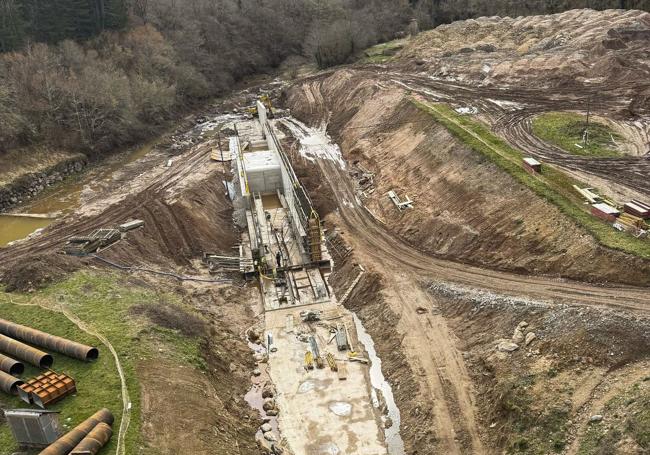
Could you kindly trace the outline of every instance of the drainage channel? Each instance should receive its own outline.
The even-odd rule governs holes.
[[[272,382],[268,373],[267,350],[263,345],[247,341],[249,347],[254,353],[256,364],[256,371],[251,377],[252,386],[244,397],[250,408],[256,410],[263,422],[256,434],[256,441],[268,440],[271,443],[278,439],[280,434],[277,415],[269,415],[264,408],[265,397],[264,396],[264,390],[267,384],[272,386]]]
[[[399,410],[395,402],[391,386],[383,375],[381,367],[382,363],[376,351],[374,341],[366,330],[361,321],[355,313],[352,313],[357,333],[358,340],[363,346],[368,355],[370,362],[370,376],[372,388],[372,394],[373,404],[376,408],[380,408],[380,401],[376,391],[380,391],[386,405],[388,419],[382,415],[385,425],[390,425],[385,428],[385,437],[389,455],[405,455],[404,443],[401,437],[400,432],[401,419]]]

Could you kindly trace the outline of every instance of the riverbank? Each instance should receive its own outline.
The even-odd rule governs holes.
[[[5,212],[30,200],[47,188],[59,183],[69,176],[80,173],[87,165],[89,161],[86,154],[42,149],[40,150],[16,150],[0,156],[0,213]]]

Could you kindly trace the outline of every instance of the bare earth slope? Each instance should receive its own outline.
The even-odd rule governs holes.
[[[356,160],[375,174],[376,191],[364,202],[390,230],[421,250],[433,255],[502,269],[528,273],[562,276],[581,280],[638,283],[649,283],[650,262],[604,248],[551,205],[540,199],[494,165],[453,138],[447,131],[407,101],[405,91],[387,84],[376,84],[369,73],[343,70],[304,83],[291,91],[289,101],[294,113],[318,122],[326,119],[325,112],[330,111],[330,131],[337,137],[346,158],[351,161]],[[415,209],[399,212],[385,195],[391,189],[402,195],[408,194],[415,202]]]
[[[456,22],[438,27],[420,35],[404,48],[399,58],[410,61],[413,69],[425,69],[430,76],[455,80],[479,82],[483,85],[537,83],[544,87],[554,87],[585,83],[613,85],[619,83],[627,85],[632,81],[645,81],[645,88],[642,92],[630,91],[630,108],[648,113],[648,78],[650,71],[648,60],[650,36],[650,13],[634,10],[625,11],[617,10],[596,11],[584,9],[567,11],[561,14],[512,18],[488,17]]]

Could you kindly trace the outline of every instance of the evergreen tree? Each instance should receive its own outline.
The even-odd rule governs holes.
[[[127,26],[128,19],[128,6],[126,0],[101,0],[106,3],[104,25],[106,29],[120,30]]]
[[[0,52],[6,52],[15,50],[21,47],[26,37],[26,33],[22,10],[20,5],[17,0],[0,0]]]

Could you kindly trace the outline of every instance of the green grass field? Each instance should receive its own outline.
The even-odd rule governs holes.
[[[75,396],[68,397],[50,408],[61,412],[60,421],[66,431],[72,428],[102,407],[110,409],[115,416],[114,435],[109,445],[101,451],[101,455],[115,454],[117,437],[122,411],[121,385],[113,357],[110,352],[98,339],[83,332],[65,316],[58,312],[24,304],[37,302],[48,307],[64,305],[83,322],[108,339],[117,352],[126,376],[126,382],[132,404],[130,425],[126,438],[126,453],[135,453],[140,439],[140,385],[136,375],[136,368],[139,361],[155,357],[160,346],[169,347],[165,355],[169,358],[192,364],[200,368],[204,365],[199,353],[197,339],[184,337],[179,332],[150,324],[140,316],[135,316],[130,309],[135,306],[155,305],[160,302],[175,305],[179,304],[175,296],[158,293],[146,288],[124,283],[125,275],[106,273],[102,274],[78,272],[65,281],[32,294],[10,294],[0,291],[0,314],[3,318],[79,342],[96,346],[100,349],[99,361],[92,363],[85,363],[54,353],[53,371],[63,372],[76,379],[78,392]],[[7,426],[0,424],[0,455],[9,455],[15,451],[13,438]],[[19,399],[0,394],[0,404],[10,408],[24,408],[28,406]],[[22,376],[23,380],[35,376],[39,371],[31,366]]]
[[[394,54],[400,50],[403,46],[405,41],[404,39],[398,39],[373,46],[365,50],[360,61],[363,63],[385,63],[391,60]]]
[[[537,178],[525,171],[521,164],[522,153],[496,136],[483,124],[467,116],[460,115],[448,106],[441,104],[433,105],[411,100],[417,107],[432,116],[457,138],[477,152],[485,156],[518,181],[552,204],[595,238],[602,245],[650,260],[650,242],[613,229],[611,225],[596,218],[583,208],[582,201],[574,191],[572,185],[586,186],[584,184],[573,179],[550,165],[543,165],[542,179]]]
[[[548,112],[535,117],[532,122],[533,133],[540,138],[574,155],[598,157],[615,157],[621,155],[612,139],[619,144],[624,141],[623,137],[614,132],[610,127],[597,121],[591,120],[589,128],[589,140],[587,144],[583,144],[583,135],[586,125],[586,116],[574,113],[564,112]]]

